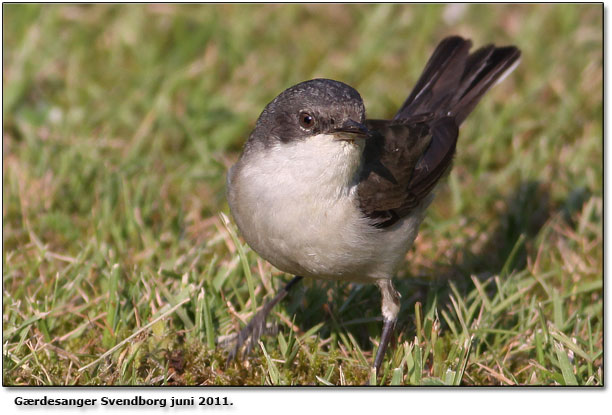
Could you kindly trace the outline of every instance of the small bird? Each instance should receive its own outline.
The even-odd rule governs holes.
[[[227,179],[227,196],[232,215],[243,237],[252,249],[278,269],[295,276],[276,296],[261,309],[238,335],[235,346],[229,353],[228,361],[235,357],[243,345],[247,344],[246,354],[263,332],[267,315],[302,277],[377,284],[382,296],[383,332],[373,365],[377,374],[381,365],[400,310],[400,296],[392,284],[392,278],[415,240],[426,209],[433,200],[436,184],[450,171],[458,137],[458,129],[486,91],[510,73],[519,62],[520,52],[515,46],[499,47],[490,44],[470,54],[471,41],[458,36],[443,39],[427,63],[414,89],[391,120],[367,119],[363,101],[359,93],[347,84],[329,79],[312,79],[286,89],[265,107],[245,145],[239,161],[230,169]]]

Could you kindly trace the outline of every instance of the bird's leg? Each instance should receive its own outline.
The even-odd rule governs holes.
[[[390,279],[383,279],[376,282],[381,292],[382,300],[383,329],[379,346],[374,362],[374,368],[377,376],[381,366],[388,344],[393,333],[400,307],[400,295],[395,289]]]
[[[304,277],[298,276],[293,276],[295,277],[279,291],[274,298],[265,304],[262,309],[255,314],[247,325],[240,332],[237,337],[235,346],[230,350],[226,363],[228,363],[236,357],[239,351],[246,342],[247,346],[244,355],[248,354],[261,336],[264,330],[266,319],[272,308],[284,298],[292,287]]]

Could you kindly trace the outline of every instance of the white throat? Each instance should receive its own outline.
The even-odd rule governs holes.
[[[362,160],[363,140],[354,142],[338,140],[337,136],[325,134],[320,134],[307,139],[285,144],[281,143],[272,148],[265,154],[260,162],[248,161],[257,172],[253,171],[255,176],[272,178],[279,185],[289,186],[282,191],[289,190],[305,202],[303,198],[312,195],[319,201],[339,198],[356,185],[357,177]]]

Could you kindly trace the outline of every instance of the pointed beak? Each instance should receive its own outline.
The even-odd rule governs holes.
[[[344,140],[351,141],[357,138],[367,138],[370,134],[370,133],[366,126],[363,124],[350,119],[348,119],[341,125],[337,127],[332,130],[332,134],[336,135],[338,140]]]

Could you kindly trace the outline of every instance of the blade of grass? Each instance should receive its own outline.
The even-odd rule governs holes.
[[[247,284],[251,301],[251,310],[254,315],[257,311],[257,303],[255,295],[254,281],[246,254],[242,245],[229,219],[222,211],[219,215],[225,228],[228,232],[238,252],[242,265],[245,276],[247,280]]]
[[[579,385],[574,374],[572,366],[569,361],[568,357],[560,343],[554,342],[555,351],[562,373],[562,375],[566,385]]]
[[[170,315],[180,307],[191,300],[187,298],[177,304],[167,310],[162,309],[160,315],[156,318],[140,329],[136,331],[131,335],[104,353],[92,362],[86,365],[79,368],[78,371],[81,372],[94,365],[113,353],[125,344],[143,332],[151,327],[159,321],[166,317]]]

